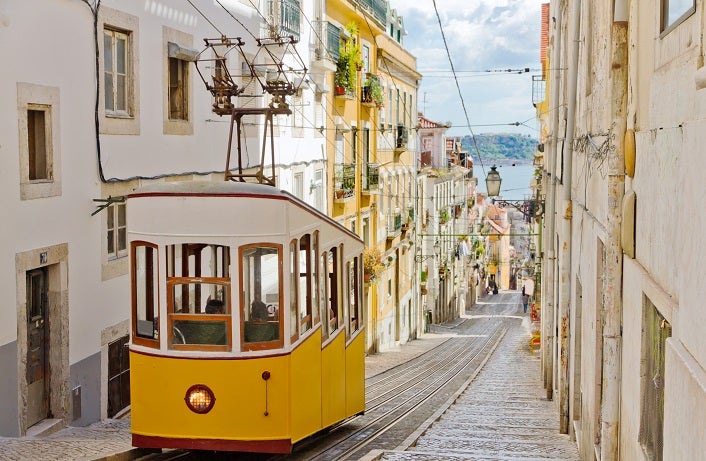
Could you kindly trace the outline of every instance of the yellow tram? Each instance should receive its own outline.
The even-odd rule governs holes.
[[[155,183],[128,196],[128,235],[130,246],[132,301],[132,340],[130,346],[132,444],[137,447],[198,449],[276,453],[290,453],[294,443],[365,410],[362,258],[363,242],[354,234],[291,195],[270,186],[240,182]]]

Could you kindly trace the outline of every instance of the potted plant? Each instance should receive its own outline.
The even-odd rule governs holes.
[[[355,38],[358,33],[358,27],[356,23],[350,22],[345,28],[347,34],[350,38],[343,41],[341,46],[334,79],[334,85],[336,89],[336,94],[344,94],[347,92],[354,92],[356,85],[356,71],[362,67],[363,61],[360,47]]]
[[[365,248],[363,254],[363,259],[364,279],[366,283],[374,280],[383,272],[385,267],[382,262],[382,252],[377,248]]]
[[[383,105],[383,92],[379,77],[377,75],[369,73],[363,85],[362,102],[375,104],[374,105],[379,108]]]

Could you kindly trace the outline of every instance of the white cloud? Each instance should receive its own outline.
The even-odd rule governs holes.
[[[435,0],[451,58],[456,71],[471,125],[506,124],[518,121],[534,127],[534,108],[531,103],[532,89],[529,74],[484,73],[479,76],[468,71],[476,71],[531,68],[538,74],[541,8],[542,0]],[[430,119],[443,122],[450,120],[456,125],[467,125],[442,36],[432,0],[409,2],[393,0],[391,5],[403,18],[408,34],[404,39],[405,48],[417,57],[417,66],[424,76],[419,92],[419,108]],[[479,127],[473,132],[516,131],[537,135],[536,130],[524,126],[493,129]],[[453,128],[450,134],[468,134],[468,129]]]

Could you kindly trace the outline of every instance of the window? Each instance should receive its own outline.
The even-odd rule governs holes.
[[[329,332],[332,333],[338,329],[340,325],[339,323],[341,302],[340,263],[340,257],[341,251],[335,247],[329,250],[326,264],[328,277],[328,286],[329,326]]]
[[[60,144],[55,134],[60,132],[59,115],[61,113],[59,105],[59,92],[58,88],[22,83],[17,83],[17,96],[19,144],[20,194],[22,200],[27,200],[61,195],[60,166]]]
[[[306,234],[299,240],[298,269],[298,308],[299,306],[298,320],[300,323],[300,332],[304,333],[312,328],[312,317],[313,283],[312,278],[314,274],[313,266],[315,262],[314,258],[315,254],[312,247],[310,234]]]
[[[170,349],[216,351],[226,351],[231,349],[230,266],[230,247],[201,243],[184,244],[172,245],[167,246],[167,296],[168,342]]]
[[[131,282],[132,288],[132,334],[134,343],[154,347],[159,347],[158,294],[158,257],[157,246],[147,242],[132,242],[131,248],[132,254]]]
[[[282,282],[281,254],[283,249],[281,245],[267,244],[257,244],[241,247],[240,251],[241,271],[241,282],[242,291],[240,300],[241,308],[241,338],[243,350],[261,350],[282,347],[283,343],[283,317],[280,313]]]
[[[661,31],[664,31],[682,22],[687,17],[695,12],[695,0],[662,0]]]
[[[297,172],[293,174],[293,178],[292,191],[293,195],[302,200],[304,199],[303,182],[304,184],[303,172]]]
[[[188,120],[188,93],[187,89],[188,77],[188,68],[189,62],[173,57],[169,57],[168,59],[169,77],[168,75],[169,83],[168,97],[169,101],[169,120]]]
[[[115,203],[110,205],[106,208],[107,228],[107,253],[109,259],[115,259],[123,257],[127,255],[126,215],[126,204],[124,203]]]
[[[314,173],[314,187],[315,185],[314,194],[314,206],[317,210],[322,211],[324,206],[323,199],[323,169],[317,169]]]
[[[365,45],[362,45],[361,50],[362,51],[363,67],[362,72],[366,73],[370,72],[370,50],[369,46]]]
[[[348,301],[349,309],[347,321],[348,321],[348,334],[349,336],[360,329],[362,324],[361,319],[361,312],[362,310],[360,305],[362,297],[361,289],[362,289],[360,270],[361,271],[360,257],[355,257],[348,265]]]
[[[48,128],[49,126],[49,106],[42,106],[30,105],[27,111],[28,159],[28,177],[30,181],[43,180],[52,180],[50,149]]]
[[[135,83],[140,81],[139,68],[139,17],[102,5],[98,12],[98,27],[102,34],[102,41],[99,48],[100,86],[101,95],[99,103],[100,127],[100,134],[121,135],[140,135],[139,100],[139,86]]]
[[[290,286],[290,291],[289,295],[290,299],[290,336],[292,343],[298,339],[299,331],[298,311],[299,297],[299,293],[300,287],[298,281],[299,265],[298,260],[299,255],[297,249],[297,241],[293,240],[290,244],[290,278],[289,282]]]
[[[106,114],[118,116],[129,116],[128,95],[128,64],[129,60],[128,55],[128,33],[106,28],[104,31],[104,53],[103,57],[104,71],[104,86],[105,106]]]
[[[643,347],[642,406],[639,439],[649,460],[659,461],[663,459],[664,404],[665,363],[667,338],[671,337],[671,326],[652,303],[645,297],[643,337]]]

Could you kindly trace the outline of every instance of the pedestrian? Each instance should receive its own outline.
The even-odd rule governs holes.
[[[526,289],[524,283],[522,286],[521,292],[523,297],[525,296],[526,291],[525,291]]]
[[[529,295],[525,293],[523,293],[522,298],[523,309],[523,313],[527,313],[528,306],[529,302]]]

